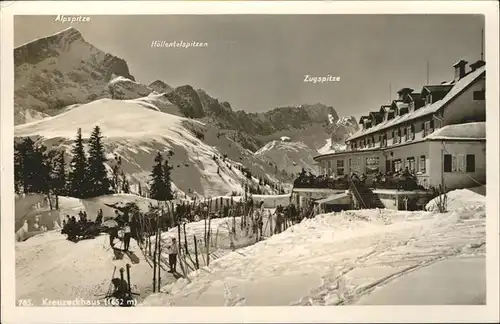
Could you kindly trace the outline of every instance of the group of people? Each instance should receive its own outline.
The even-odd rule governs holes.
[[[66,217],[62,222],[63,228],[62,233],[68,235],[68,240],[76,240],[77,236],[82,234],[87,229],[94,226],[99,226],[102,222],[103,214],[102,209],[100,209],[97,216],[95,221],[91,221],[88,217],[86,211],[79,210],[78,215],[78,220],[73,216],[66,215]]]
[[[109,230],[110,245],[114,250],[115,246],[114,242],[119,236],[120,231],[124,232],[123,233],[123,251],[129,251],[130,245],[130,241],[132,237],[132,226],[135,230],[136,223],[129,220],[128,214],[121,214],[118,210],[114,210],[116,215],[115,220],[118,226],[112,227]],[[137,233],[137,231],[134,232]]]

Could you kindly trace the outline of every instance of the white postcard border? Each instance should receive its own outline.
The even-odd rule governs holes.
[[[193,322],[250,322],[254,323],[275,322],[360,322],[492,322],[499,318],[499,231],[499,180],[499,74],[499,39],[498,6],[496,1],[356,1],[282,2],[222,1],[218,2],[146,1],[127,2],[115,1],[104,1],[10,2],[1,3],[1,108],[0,112],[1,132],[1,256],[1,286],[2,322],[9,323],[48,322],[53,323],[94,323],[117,322],[130,323],[149,322],[153,323],[174,322],[180,323]],[[488,71],[486,99],[487,109],[487,216],[487,306],[356,306],[334,307],[192,307],[187,309],[180,307],[139,307],[123,309],[105,308],[33,307],[27,308],[15,307],[15,254],[14,223],[10,215],[14,215],[13,177],[13,15],[50,15],[67,14],[88,15],[109,14],[126,15],[149,14],[334,14],[481,14],[485,15],[485,59]]]

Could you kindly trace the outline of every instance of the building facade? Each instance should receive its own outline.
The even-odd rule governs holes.
[[[398,99],[360,118],[359,122],[362,128],[346,141],[347,150],[330,154],[321,155],[314,158],[319,165],[320,174],[341,176],[355,172],[367,175],[369,183],[374,174],[404,170],[406,167],[411,172],[415,173],[420,184],[426,188],[437,187],[442,183],[449,189],[468,187],[485,183],[486,179],[485,151],[486,143],[485,121],[486,117],[485,94],[485,61],[479,61],[470,65],[470,70],[466,71],[468,62],[461,60],[454,65],[455,75],[453,80],[437,85],[425,85],[418,93],[408,87],[398,91]]]

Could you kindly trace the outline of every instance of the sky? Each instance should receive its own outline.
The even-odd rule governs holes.
[[[360,116],[396,98],[398,89],[409,87],[419,91],[429,78],[429,84],[438,84],[454,77],[453,63],[463,58],[470,63],[477,61],[481,54],[481,31],[484,25],[484,17],[480,15],[190,15],[106,16],[90,16],[90,21],[72,24],[55,21],[56,16],[17,16],[14,21],[14,38],[15,46],[52,34],[72,26],[81,32],[85,40],[100,49],[126,60],[131,74],[141,83],[148,84],[158,79],[172,86],[189,84],[222,101],[230,102],[234,110],[253,112],[267,111],[276,107],[320,103],[334,107],[340,116]],[[151,48],[152,41],[178,41],[208,43],[207,47],[175,48]],[[319,83],[304,82],[305,75],[338,77],[340,81]]]

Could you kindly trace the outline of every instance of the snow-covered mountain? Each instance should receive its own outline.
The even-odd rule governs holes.
[[[38,139],[49,147],[62,147],[69,153],[77,128],[81,128],[84,139],[88,138],[94,126],[99,125],[104,136],[103,142],[110,158],[116,155],[121,157],[123,170],[132,178],[132,184],[137,183],[147,184],[156,152],[166,153],[171,150],[174,154],[169,161],[173,167],[172,180],[179,193],[196,193],[203,196],[218,195],[225,195],[234,191],[241,192],[247,177],[237,168],[242,162],[223,158],[223,154],[214,146],[209,145],[199,138],[207,131],[207,126],[201,122],[166,113],[150,108],[163,105],[158,96],[149,96],[144,98],[125,100],[102,99],[78,106],[56,116],[15,127],[15,137],[31,136]],[[248,154],[245,158],[246,165],[256,164],[251,168],[256,176],[272,172],[271,166],[264,170],[265,163]],[[244,155],[243,148],[237,152]]]
[[[80,32],[71,27],[56,34],[29,42],[14,49],[14,99],[15,119],[16,125],[30,120],[29,116],[43,114],[39,117],[60,113],[68,105],[86,103],[106,96],[105,92],[108,82],[112,80],[114,75],[123,77],[134,82],[134,77],[130,74],[127,64],[124,60],[100,50],[84,40]],[[139,94],[136,98],[143,96]]]
[[[282,170],[290,174],[296,174],[304,168],[306,170],[315,173],[315,162],[313,159],[314,156],[318,155],[318,151],[308,146],[302,142],[291,142],[288,140],[281,141],[273,140],[265,145],[254,154],[259,157],[264,157],[275,162],[280,168]]]
[[[229,102],[212,97],[202,89],[195,90],[192,85],[182,85],[174,88],[159,79],[146,86],[131,75],[126,61],[96,48],[84,39],[76,28],[68,28],[58,33],[21,45],[14,50],[15,64],[15,136],[29,136],[37,138],[49,147],[62,146],[69,150],[78,128],[82,128],[85,138],[96,124],[102,128],[109,156],[117,155],[122,157],[125,171],[138,183],[147,183],[155,152],[173,150],[177,154],[172,158],[174,183],[181,192],[194,191],[202,195],[221,194],[239,190],[246,179],[239,169],[247,168],[255,177],[290,182],[290,174],[298,172],[302,168],[313,170],[313,158],[329,137],[333,143],[342,142],[356,124],[350,118],[340,118],[334,108],[320,103],[281,107],[262,113],[251,113],[233,110]],[[284,137],[289,138],[290,143],[281,143]]]

